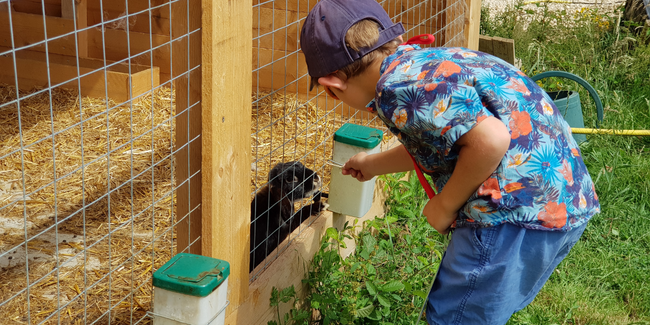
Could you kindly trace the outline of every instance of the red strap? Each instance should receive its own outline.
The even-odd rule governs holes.
[[[434,197],[436,195],[429,183],[424,176],[419,166],[412,155],[409,152],[409,155],[411,158],[414,164],[415,170],[417,174],[419,180],[426,193],[429,198],[430,199]]]
[[[431,44],[435,41],[435,37],[431,34],[420,34],[422,35],[418,35],[411,38],[406,42],[401,44],[401,45],[422,44]]]

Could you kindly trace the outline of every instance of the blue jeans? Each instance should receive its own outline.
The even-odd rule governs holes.
[[[459,228],[454,231],[448,248],[444,255],[436,278],[428,298],[426,313],[427,322],[431,325],[464,324],[505,324],[512,314],[522,309],[532,301],[554,270],[580,238],[587,223],[568,232],[552,232],[527,229],[509,224],[477,229]]]

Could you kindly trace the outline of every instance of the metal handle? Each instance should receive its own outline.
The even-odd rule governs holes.
[[[569,79],[576,82],[585,88],[593,99],[595,103],[597,110],[597,118],[596,125],[599,126],[599,121],[602,122],[603,120],[603,106],[601,100],[599,96],[593,87],[586,81],[578,76],[571,73],[566,72],[562,71],[547,71],[530,78],[535,82],[544,78],[553,77],[560,77]]]

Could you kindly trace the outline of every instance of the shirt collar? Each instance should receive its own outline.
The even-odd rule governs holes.
[[[380,67],[380,74],[384,75],[383,74],[387,68],[392,62],[401,56],[405,53],[409,51],[421,49],[418,45],[401,45],[397,48],[396,52],[389,56],[384,59]],[[376,99],[372,99],[366,106],[367,109],[372,112],[377,112]]]
[[[416,45],[400,45],[395,52],[391,55],[385,58],[382,63],[380,69],[380,73],[383,74],[391,63],[408,51],[417,50],[421,49],[420,46]]]

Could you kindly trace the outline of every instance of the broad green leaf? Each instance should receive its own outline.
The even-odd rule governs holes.
[[[326,232],[327,237],[333,239],[338,240],[338,230],[335,228],[331,227],[327,229]]]
[[[379,294],[378,296],[377,294],[377,299],[380,304],[386,307],[390,307],[391,305],[390,301],[385,297],[383,295]]]
[[[370,320],[375,320],[377,321],[381,319],[381,313],[380,315],[377,309],[374,309],[367,318],[372,319]]]
[[[391,292],[401,290],[405,288],[404,284],[400,281],[398,280],[394,280],[390,282],[385,284],[381,287],[381,291],[386,292]]]
[[[406,292],[411,292],[412,290],[412,286],[409,282],[406,282],[404,283],[405,289]]]
[[[370,235],[365,235],[363,238],[364,246],[366,250],[370,253],[373,252],[374,248],[374,247],[376,244],[376,239]]]
[[[372,312],[373,312],[375,308],[376,307],[372,304],[360,309],[354,311],[356,317],[359,318],[365,318],[369,317]]]
[[[419,290],[417,290],[413,292],[413,294],[419,297],[420,297],[425,300],[427,299],[427,293],[423,291]]]
[[[375,267],[374,266],[369,264],[367,268],[367,270],[368,274],[375,275],[376,273]]]
[[[366,249],[365,246],[364,248],[361,252],[360,255],[363,259],[368,260],[370,258],[369,253]]]
[[[377,294],[377,288],[372,282],[368,281],[366,281],[365,284],[367,289],[371,296],[372,294],[373,296]]]

